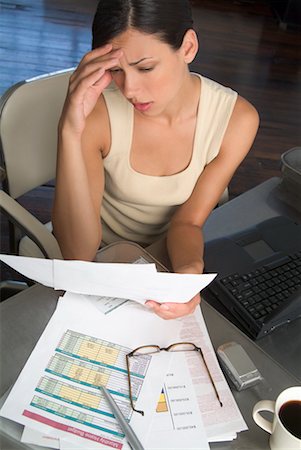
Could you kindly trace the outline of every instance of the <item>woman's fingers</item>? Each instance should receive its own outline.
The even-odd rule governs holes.
[[[154,312],[162,318],[167,320],[174,319],[187,315],[192,314],[201,301],[200,294],[199,293],[188,302],[184,303],[165,303],[161,304],[151,300],[146,302],[145,305]]]
[[[70,79],[70,92],[73,92],[77,87],[81,85],[84,87],[88,85],[92,85],[96,82],[95,77],[97,80],[97,74],[99,78],[104,75],[104,73],[112,68],[118,64],[119,60],[117,56],[113,55],[105,59],[101,60],[93,60],[88,64],[82,67],[78,66],[78,67],[72,75]]]
[[[112,80],[110,69],[119,64],[119,59],[122,55],[122,49],[116,49],[112,50],[112,44],[107,45],[93,50],[87,53],[82,59],[70,78],[67,96],[64,105],[60,121],[60,130],[66,129],[78,137],[82,135],[86,125],[86,119],[93,110],[103,90],[109,85]]]
[[[81,77],[77,79],[71,80],[69,88],[69,95],[73,95],[76,92],[81,92],[83,96],[84,95],[88,89],[97,83],[100,84],[100,82],[106,73],[109,77],[111,82],[112,77],[108,71],[106,71],[105,67],[99,67],[95,68],[94,66],[94,71],[91,71],[88,75],[84,76],[81,76]]]
[[[112,80],[110,69],[119,64],[119,58],[122,54],[122,49],[112,50],[112,46],[109,45],[104,47],[94,50],[85,55],[79,65],[70,78],[68,92],[64,108],[62,122],[69,126],[77,134],[81,134],[85,126],[86,119],[96,105],[99,97],[105,88],[109,85]]]
[[[97,49],[93,50],[89,52],[83,57],[74,73],[75,76],[81,73],[88,68],[93,64],[102,64],[107,61],[114,59],[119,60],[123,53],[121,49],[117,49],[111,50],[111,45],[107,46],[107,50],[103,51],[104,47]]]
[[[79,66],[88,62],[98,57],[100,57],[110,53],[112,50],[112,44],[109,43],[101,47],[98,47],[86,53],[82,58],[79,64]]]

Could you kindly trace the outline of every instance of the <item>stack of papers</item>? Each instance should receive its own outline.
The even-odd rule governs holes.
[[[123,433],[105,401],[99,386],[105,385],[111,393],[140,440],[145,449],[209,449],[210,442],[234,439],[239,432],[247,428],[217,361],[201,312],[199,308],[191,315],[177,320],[165,321],[139,303],[152,297],[143,292],[138,280],[143,274],[156,279],[155,266],[147,264],[128,264],[126,269],[137,289],[131,291],[131,299],[136,295],[135,301],[125,301],[118,288],[118,293],[104,294],[91,295],[68,292],[59,299],[56,310],[11,391],[0,413],[4,417],[24,425],[23,441],[61,450],[112,448],[125,449],[129,448]],[[199,352],[164,352],[132,358],[131,377],[136,408],[144,411],[144,416],[133,411],[130,405],[125,355],[138,346],[154,344],[164,347],[179,341],[191,341],[201,348],[223,405],[218,402]],[[64,288],[58,279],[64,281],[60,272],[72,268],[82,272],[82,277],[93,283],[92,275],[86,273],[92,265],[97,265],[99,272],[118,269],[99,263],[67,262],[61,270],[52,260],[51,271],[46,265],[38,277],[60,289]],[[169,284],[165,280],[162,292],[159,287],[156,294],[162,299]],[[20,263],[25,264],[28,274],[29,266],[23,258],[12,267]],[[75,289],[81,289],[78,277]],[[7,256],[2,255],[1,260],[8,262]],[[106,289],[110,284],[106,273]]]

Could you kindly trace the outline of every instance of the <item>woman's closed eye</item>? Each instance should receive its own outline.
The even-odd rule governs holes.
[[[155,69],[153,68],[155,67],[137,67],[137,70],[141,72],[149,72]],[[113,68],[109,69],[110,73],[115,74],[117,74],[123,72],[123,69],[121,68],[115,67],[117,68]]]
[[[138,70],[142,72],[148,72],[153,70],[155,68],[153,67],[138,67]]]

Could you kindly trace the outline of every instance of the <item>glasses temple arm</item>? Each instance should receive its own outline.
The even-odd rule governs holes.
[[[129,396],[130,401],[133,411],[140,413],[143,417],[144,415],[144,411],[136,409],[133,402],[132,394],[131,379],[129,361],[129,357],[133,355],[130,354],[128,355],[126,355],[126,362],[128,378]]]
[[[222,408],[223,404],[220,399],[218,392],[211,374],[209,369],[208,367],[202,351],[199,347],[198,350],[202,358],[206,369],[212,385],[215,392],[217,398]]]

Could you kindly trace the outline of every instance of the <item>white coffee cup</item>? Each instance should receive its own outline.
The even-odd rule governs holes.
[[[256,424],[263,429],[271,434],[269,442],[271,450],[280,450],[301,449],[301,440],[300,436],[301,428],[301,419],[300,415],[301,403],[301,386],[295,386],[287,389],[280,393],[276,401],[264,400],[258,402],[253,409],[253,418]],[[260,413],[262,411],[269,411],[274,413],[273,422],[271,422],[262,417]],[[299,414],[295,413],[298,409]]]

